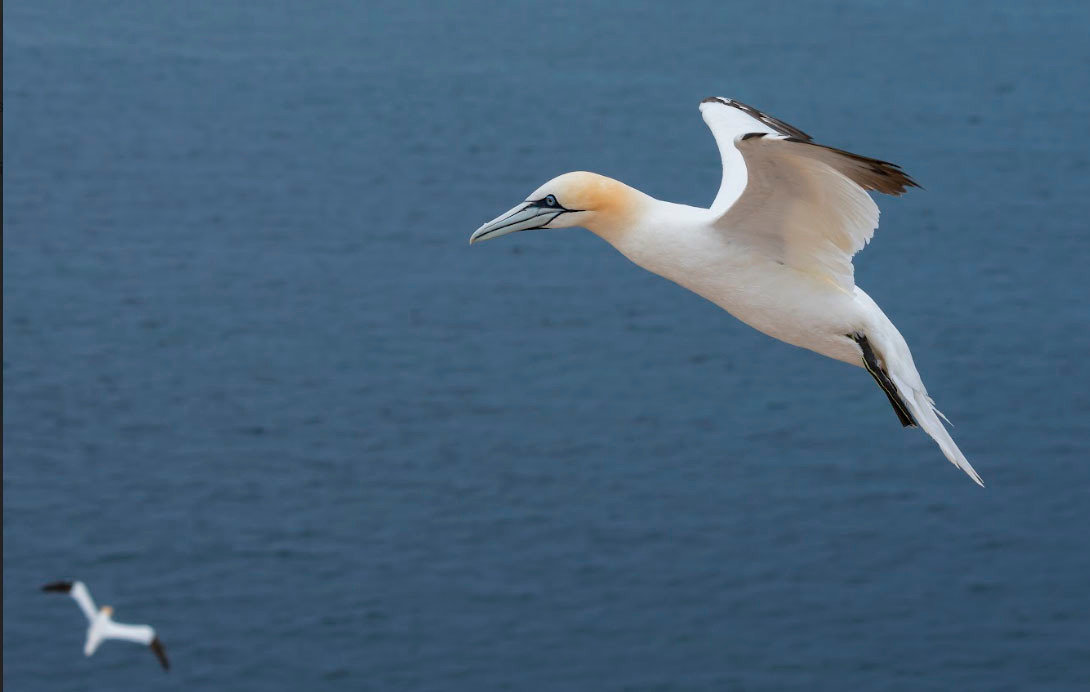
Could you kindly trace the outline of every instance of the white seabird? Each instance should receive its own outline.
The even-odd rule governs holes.
[[[165,670],[169,670],[169,663],[163,646],[152,627],[145,625],[131,625],[118,623],[112,620],[113,608],[107,605],[97,609],[85,585],[80,581],[70,582],[62,581],[48,584],[42,587],[42,591],[51,592],[66,593],[73,598],[89,621],[84,652],[85,656],[91,656],[103,641],[109,639],[125,640],[149,646]]]
[[[917,184],[895,164],[820,145],[800,130],[737,101],[714,96],[701,102],[700,109],[719,146],[724,171],[720,189],[709,209],[661,201],[611,178],[588,172],[569,172],[545,183],[520,204],[477,229],[470,238],[471,243],[525,230],[582,226],[600,236],[636,264],[706,298],[750,326],[777,339],[866,369],[884,391],[904,427],[922,427],[937,443],[947,458],[983,487],[980,478],[950,436],[926,390],[903,337],[874,301],[855,284],[851,257],[869,241],[878,225],[879,211],[867,190],[898,196]]]

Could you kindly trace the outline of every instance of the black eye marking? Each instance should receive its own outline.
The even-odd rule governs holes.
[[[566,211],[564,207],[560,205],[554,194],[549,194],[543,198],[530,202],[531,206],[548,209],[557,209]]]

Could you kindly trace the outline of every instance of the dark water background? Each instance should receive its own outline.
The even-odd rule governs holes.
[[[1090,11],[1084,3],[499,3],[102,3],[25,1],[4,3],[3,362],[3,681],[6,690],[379,689],[448,690],[1077,690],[1090,682],[1090,429],[1088,269],[1090,258]],[[640,271],[587,231],[527,233],[469,249],[469,232],[557,173],[578,168],[610,174],[661,198],[707,205],[719,184],[718,156],[696,104],[714,93],[749,101],[835,146],[900,162],[927,190],[883,201],[883,227],[857,261],[857,278],[906,334],[924,378],[989,489],[978,489],[919,431],[904,431],[866,373],[768,339],[666,281]],[[147,651],[114,642],[84,660],[82,618],[72,604],[35,591],[57,578],[80,578],[124,620],[155,624],[176,666],[164,677]]]

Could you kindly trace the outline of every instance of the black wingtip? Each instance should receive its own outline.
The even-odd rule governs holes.
[[[804,144],[842,157],[846,166],[839,166],[832,162],[833,167],[866,190],[871,190],[894,196],[900,196],[906,193],[910,187],[924,189],[895,163],[860,155],[841,149],[787,136],[784,141]]]
[[[73,585],[73,582],[67,581],[60,581],[56,582],[52,582],[41,587],[41,590],[45,592],[52,592],[69,593]]]
[[[165,649],[157,636],[155,636],[149,646],[159,661],[165,673],[170,667],[169,662],[165,653]]]

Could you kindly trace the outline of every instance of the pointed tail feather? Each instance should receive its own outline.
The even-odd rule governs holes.
[[[949,461],[962,470],[980,486],[984,487],[983,481],[958,447],[939,418],[940,414],[926,393],[911,387],[899,377],[895,368],[890,377],[898,388],[919,426],[933,438]]]
[[[855,296],[865,317],[865,327],[855,334],[847,335],[860,345],[860,365],[869,370],[885,391],[887,384],[892,384],[897,396],[892,396],[887,389],[886,393],[897,410],[897,403],[902,403],[915,421],[938,445],[949,461],[962,470],[980,486],[984,486],[980,477],[954,442],[942,421],[947,419],[938,410],[929,396],[913,361],[910,349],[901,334],[885,314],[862,289],[856,288]],[[867,353],[864,344],[868,339],[872,348],[873,364],[867,362]],[[882,375],[888,376],[888,382],[882,382]],[[860,337],[865,338],[861,344]]]
[[[879,367],[886,373],[917,424],[937,443],[948,460],[963,471],[983,488],[985,484],[955,443],[940,419],[946,420],[945,416],[940,413],[929,396],[913,361],[910,350],[902,335],[879,309],[880,319],[876,320],[866,334],[880,359]]]

